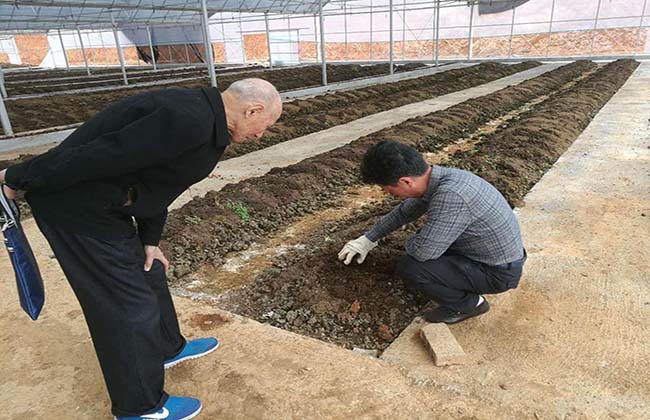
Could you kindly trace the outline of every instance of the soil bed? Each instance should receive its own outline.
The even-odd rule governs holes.
[[[306,249],[293,252],[278,258],[274,267],[268,270],[252,284],[222,295],[220,299],[223,307],[249,317],[297,332],[349,347],[384,349],[422,307],[423,302],[408,294],[394,273],[394,264],[403,252],[403,243],[416,227],[411,226],[392,235],[372,252],[364,264],[347,266],[337,263],[336,254],[346,241],[359,235],[395,203],[392,199],[372,205],[344,219],[325,225],[308,237]],[[630,60],[621,60],[608,65],[571,87],[546,100],[483,138],[472,150],[458,152],[446,164],[469,169],[476,168],[502,191],[510,203],[517,202],[574,140],[598,111],[628,78],[638,64]],[[284,188],[290,191],[299,186],[309,196],[325,178],[335,186],[327,186],[323,196],[339,195],[341,178],[319,176],[310,183],[296,167],[308,165],[315,170],[322,170],[323,165],[337,165],[340,171],[354,176],[355,168],[345,166],[349,162],[356,166],[359,157],[370,144],[385,138],[389,138],[414,145],[424,152],[438,151],[443,143],[445,130],[434,130],[439,140],[431,141],[431,135],[426,133],[444,112],[452,109],[431,114],[369,136],[334,151],[286,169]],[[492,107],[509,102],[514,106],[516,101],[505,101],[508,90],[520,88],[515,95],[525,96],[524,84],[458,105],[472,110],[471,102],[490,103]],[[247,195],[261,197],[266,192],[278,192],[279,185],[269,191],[271,182],[260,177],[255,185],[239,185],[223,197],[231,196],[244,187]],[[261,222],[256,209],[251,209],[248,220],[231,219],[232,231],[241,236],[240,225]],[[473,132],[480,117],[469,118],[464,132]],[[204,224],[203,219],[196,224],[205,230],[216,227],[215,218]],[[284,208],[296,208],[285,204],[298,202],[295,195],[282,201]],[[211,241],[223,243],[229,239],[215,234]],[[171,218],[183,215],[190,208],[184,208]],[[508,181],[500,184],[494,181],[504,176]],[[264,200],[271,206],[275,205],[268,196]],[[212,203],[220,204],[213,194]],[[275,220],[281,220],[284,211]],[[269,178],[279,175],[279,170]]]
[[[78,123],[86,120],[109,104],[121,98],[149,90],[162,88],[148,85],[148,87],[123,89],[91,93],[76,93],[36,98],[18,99],[5,102],[12,124],[15,133],[57,126]],[[243,72],[235,74],[225,75],[218,80],[220,89],[226,89],[232,82],[248,77],[257,77],[265,79],[272,83],[281,91],[291,90],[319,85],[321,80],[320,66],[279,69],[262,72]],[[388,72],[388,65],[379,64],[370,66],[350,65],[340,65],[328,66],[328,79],[331,83],[384,74]],[[165,85],[165,88],[174,87],[196,88],[208,86],[205,80],[201,79],[177,83],[173,85]],[[407,71],[422,67],[422,63],[410,63],[399,67],[396,71]]]
[[[346,91],[329,93],[306,99],[298,99],[285,104],[282,117],[261,139],[229,147],[224,155],[224,159],[235,157],[288,140],[346,123],[376,113],[487,83],[541,65],[537,62],[526,62],[513,65],[506,65],[498,63],[485,63],[471,67],[455,69],[427,76],[391,83],[387,83]]]
[[[429,76],[387,84],[383,84],[337,93],[330,93],[307,99],[293,101],[285,105],[281,120],[268,130],[267,134],[261,139],[229,147],[222,159],[227,159],[239,156],[297,137],[349,122],[355,119],[398,106],[431,98],[478,85],[537,66],[538,63],[528,62],[511,66],[493,63],[488,63],[466,68],[454,69]],[[30,155],[22,155],[17,159],[0,161],[0,170],[31,157]],[[28,206],[21,199],[21,206],[24,218],[30,214]]]
[[[119,87],[123,86],[122,75],[118,68],[118,73],[113,72],[104,74],[94,74],[90,76],[85,75],[67,77],[59,75],[52,78],[48,78],[28,80],[22,80],[5,83],[9,96],[37,94],[95,87],[103,87],[114,86]],[[203,78],[207,79],[207,72],[203,69],[170,69],[166,70],[134,72],[130,75],[127,71],[127,76],[130,84],[155,81],[163,81],[168,79],[183,78]],[[217,70],[217,75],[224,73],[246,72],[256,69],[252,67],[243,67],[239,69],[223,69]]]
[[[595,63],[580,61],[559,68],[513,87],[509,87],[485,96],[466,101],[450,108],[410,120],[359,139],[350,144],[287,167],[274,169],[266,175],[225,186],[221,191],[210,192],[204,197],[197,197],[178,210],[171,212],[166,227],[163,243],[176,270],[174,274],[180,276],[207,263],[219,265],[227,253],[245,250],[249,244],[264,238],[301,216],[329,206],[350,186],[359,184],[357,169],[359,160],[367,148],[381,138],[397,139],[417,137],[419,148],[424,151],[437,150],[472,131],[481,125],[525,104],[537,97],[551,93],[566,83],[595,68]],[[241,217],[244,208],[248,217]],[[239,208],[239,216],[234,209]]]

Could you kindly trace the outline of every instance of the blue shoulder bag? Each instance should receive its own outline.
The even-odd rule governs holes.
[[[38,318],[44,303],[44,288],[42,278],[36,260],[20,224],[20,213],[14,201],[7,198],[2,187],[0,185],[0,225],[8,253],[15,273],[20,303],[24,311],[34,320]]]

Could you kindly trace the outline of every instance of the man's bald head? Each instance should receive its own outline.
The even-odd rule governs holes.
[[[231,141],[238,143],[261,137],[268,126],[274,124],[282,113],[282,103],[280,95],[275,87],[270,83],[262,79],[254,78],[247,78],[232,83],[222,94]]]
[[[276,111],[278,118],[281,111],[282,100],[278,91],[273,85],[265,80],[257,78],[246,78],[232,83],[224,93],[228,93],[233,95],[238,100],[245,103],[254,103],[261,102],[265,107],[267,112]]]

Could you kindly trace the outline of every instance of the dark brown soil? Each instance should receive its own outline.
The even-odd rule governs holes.
[[[225,308],[277,326],[349,347],[385,348],[410,321],[424,303],[409,295],[394,273],[394,264],[402,253],[404,239],[413,232],[414,226],[393,234],[371,253],[364,265],[344,266],[336,261],[336,253],[346,241],[364,232],[378,215],[385,213],[394,202],[389,200],[378,205],[372,205],[346,219],[324,226],[310,237],[307,251],[300,251],[278,259],[274,268],[259,276],[255,283],[231,292],[221,298]],[[519,199],[567,148],[598,111],[626,80],[639,63],[629,60],[621,60],[606,66],[577,84],[534,107],[520,118],[483,138],[476,151],[457,153],[447,164],[468,168],[484,168],[495,178],[506,177],[509,183],[497,185],[511,203]],[[415,124],[411,121],[396,127],[401,135],[396,140],[419,146],[422,151],[436,150],[440,145],[420,142],[428,122],[426,115]],[[357,152],[356,148],[390,136],[377,133],[342,148],[346,156]],[[320,156],[310,162],[314,170],[324,163],[317,160]],[[310,184],[300,183],[309,195]],[[505,89],[496,93],[494,99],[507,93]],[[257,219],[252,211],[250,220]],[[249,195],[256,191],[249,187]]]
[[[246,249],[249,244],[265,237],[303,215],[331,206],[346,188],[359,183],[357,168],[359,160],[367,148],[380,139],[392,139],[405,142],[411,142],[422,150],[430,151],[439,149],[483,124],[540,96],[548,94],[596,66],[592,62],[582,61],[562,67],[530,80],[483,97],[470,100],[444,110],[411,120],[362,138],[348,145],[284,168],[274,169],[267,175],[228,185],[218,192],[209,192],[205,197],[196,198],[169,216],[162,245],[166,250],[175,269],[171,276],[184,274],[206,263],[219,265],[226,253]],[[245,210],[249,217],[244,219],[233,211],[234,206]]]
[[[234,145],[227,149],[223,159],[227,159],[238,156],[300,136],[319,131],[332,126],[346,123],[358,118],[398,106],[435,97],[444,94],[474,86],[537,66],[539,63],[529,62],[511,66],[493,63],[483,64],[467,68],[455,69],[429,76],[387,84],[383,84],[339,93],[330,93],[303,100],[297,100],[285,105],[281,121],[271,128],[263,138],[239,145]],[[0,170],[32,157],[28,155],[21,155],[19,159],[14,160],[0,161]],[[27,204],[20,200],[24,218],[30,214]]]
[[[151,87],[124,89],[118,89],[110,91],[90,93],[79,93],[6,101],[6,105],[12,124],[15,133],[83,122],[112,102],[124,97],[136,94],[148,90],[161,89],[155,86]],[[235,74],[226,75],[218,79],[219,89],[226,89],[232,82],[248,77],[257,77],[265,79],[272,83],[281,91],[290,90],[312,86],[319,85],[321,80],[320,66],[308,66],[306,67],[286,68],[261,72],[243,72]],[[328,80],[332,83],[364,77],[368,77],[388,73],[388,64],[381,64],[365,66],[349,64],[328,66]],[[194,88],[203,87],[208,85],[205,80],[192,80],[164,87],[179,87]],[[397,71],[412,70],[424,65],[418,62],[397,67]]]
[[[429,99],[449,93],[483,84],[506,76],[538,66],[539,62],[527,62],[514,65],[506,65],[498,63],[486,63],[466,68],[454,69],[424,77],[340,92],[329,93],[306,99],[298,99],[285,104],[282,116],[278,122],[268,130],[264,138],[231,147],[225,152],[224,159],[235,157],[288,140],[349,122],[362,117],[408,104]]]
[[[521,115],[517,124],[506,128],[482,143],[470,152],[462,152],[455,154],[449,164],[475,173],[489,181],[500,190],[513,206],[521,204],[521,200],[591,121],[600,109],[628,78],[639,63],[633,60],[619,60],[608,65],[601,71],[579,83],[575,87],[565,94],[545,102],[533,110]]]
[[[119,69],[113,69],[113,72],[102,74],[92,74],[90,77],[85,74],[72,76],[58,73],[51,75],[42,75],[42,77],[34,77],[31,79],[19,80],[6,83],[6,88],[10,96],[37,94],[95,87],[121,86],[123,83],[122,76]],[[201,77],[208,78],[206,69],[168,69],[170,70],[146,71],[141,73],[133,72],[127,75],[130,84],[169,79],[194,77],[199,78]],[[231,69],[227,70],[218,70],[217,75],[224,72],[235,72],[236,70]],[[245,67],[239,71],[249,71],[253,69],[249,67]]]
[[[91,67],[91,76],[88,76],[84,68],[61,69],[18,71],[9,72],[5,73],[5,81],[9,83],[17,82],[15,83],[43,80],[62,78],[78,78],[81,80],[96,80],[109,77],[116,74],[121,77],[121,71],[120,67],[109,67],[95,68]],[[200,66],[194,68],[168,67],[161,67],[154,73],[151,66],[139,66],[135,67],[126,67],[127,76],[144,72],[152,72],[152,74],[164,74],[166,72],[186,71],[189,70],[207,75],[207,68]],[[265,68],[262,66],[256,65],[254,66],[231,67],[225,66],[215,66],[218,71],[226,71],[235,70],[239,68],[246,70]]]

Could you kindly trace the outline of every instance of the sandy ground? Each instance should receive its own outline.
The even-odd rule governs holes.
[[[469,363],[463,367],[435,368],[408,331],[378,360],[235,316],[226,322],[208,302],[196,302],[183,298],[176,299],[183,329],[189,337],[215,334],[223,341],[220,350],[205,358],[192,361],[171,370],[167,377],[167,391],[200,397],[206,408],[201,418],[345,418],[556,419],[650,418],[650,362],[646,345],[650,340],[650,244],[650,120],[650,66],[644,63],[574,144],[525,199],[519,215],[530,257],[520,289],[491,299],[493,311],[482,317],[451,328],[469,356]],[[0,350],[3,356],[0,362],[0,419],[110,419],[107,397],[81,312],[58,266],[32,220],[24,224],[46,279],[47,304],[40,319],[34,323],[20,311],[8,258],[0,256]]]

